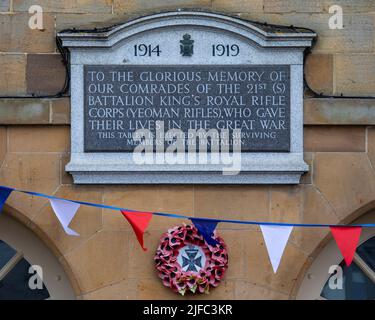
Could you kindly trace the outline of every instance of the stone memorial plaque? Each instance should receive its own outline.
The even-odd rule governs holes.
[[[221,14],[183,10],[176,12],[160,13],[142,17],[117,25],[110,29],[87,31],[73,30],[58,33],[58,37],[70,53],[71,85],[71,158],[66,168],[78,184],[297,184],[308,167],[303,158],[303,62],[305,49],[310,46],[316,34],[307,30],[266,26]],[[206,153],[195,156],[195,151],[201,152],[201,145],[206,145]],[[149,157],[140,160],[142,146]],[[204,137],[194,136],[194,132]]]
[[[230,133],[235,129],[241,129],[241,151],[265,151],[270,152],[289,151],[290,145],[290,67],[285,65],[273,66],[268,65],[240,66],[219,65],[215,66],[202,65],[198,66],[118,66],[114,65],[98,66],[89,66],[84,67],[84,108],[85,152],[117,151],[133,151],[136,143],[132,138],[133,132],[139,129],[149,129],[155,137],[156,121],[164,121],[164,130],[181,129],[188,138],[188,130],[228,129]]]

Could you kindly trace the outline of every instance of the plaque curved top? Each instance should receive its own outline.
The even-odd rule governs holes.
[[[102,30],[83,31],[79,30],[67,30],[59,32],[57,35],[62,41],[63,47],[76,48],[111,48],[125,39],[141,33],[162,28],[170,28],[178,26],[205,27],[220,32],[229,32],[246,38],[250,40],[261,47],[276,48],[283,48],[287,47],[302,48],[311,46],[312,41],[316,34],[307,29],[299,28],[281,28],[248,21],[222,14],[198,11],[172,11],[145,16]]]

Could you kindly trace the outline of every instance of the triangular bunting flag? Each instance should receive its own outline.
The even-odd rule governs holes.
[[[219,242],[213,238],[213,234],[219,221],[213,220],[205,219],[193,218],[195,219],[190,219],[201,234],[207,243],[212,246],[216,246]]]
[[[6,201],[10,194],[13,190],[12,188],[11,188],[0,186],[0,214],[1,212],[3,207]]]
[[[132,227],[141,246],[144,251],[147,251],[147,248],[144,247],[143,235],[152,217],[152,214],[148,212],[137,212],[127,211],[121,210],[121,212],[130,224]]]
[[[50,199],[50,202],[56,216],[60,222],[65,232],[70,235],[74,236],[78,236],[80,235],[73,230],[68,227],[70,223],[74,217],[80,205],[74,202],[58,199]]]
[[[263,235],[268,252],[269,257],[271,262],[274,273],[276,273],[278,268],[285,248],[293,227],[291,226],[264,225],[260,225],[261,230]]]
[[[344,258],[346,265],[349,266],[353,259],[359,240],[361,232],[362,227],[343,227],[330,227],[331,232]]]

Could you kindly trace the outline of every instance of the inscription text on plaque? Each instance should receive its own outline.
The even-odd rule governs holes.
[[[235,129],[241,129],[241,151],[289,151],[290,120],[290,79],[289,66],[153,66],[84,66],[85,88],[85,152],[110,151],[133,151],[135,144],[131,135],[137,129],[147,129],[154,133],[157,120],[164,121],[165,129],[181,129],[187,137],[189,129],[219,130],[228,129],[230,133]]]

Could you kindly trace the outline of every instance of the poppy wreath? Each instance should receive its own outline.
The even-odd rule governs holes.
[[[228,266],[228,258],[227,249],[223,239],[217,236],[215,231],[213,236],[218,243],[215,247],[206,243],[203,237],[195,226],[184,224],[170,229],[165,233],[162,236],[154,258],[155,264],[164,285],[179,293],[183,296],[186,292],[199,293],[209,293],[210,287],[217,287],[221,281]]]

